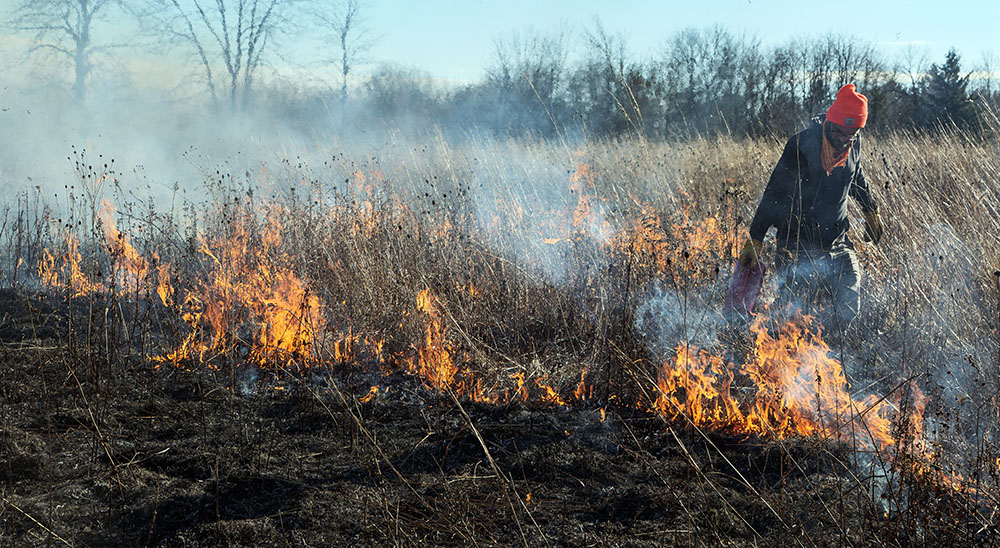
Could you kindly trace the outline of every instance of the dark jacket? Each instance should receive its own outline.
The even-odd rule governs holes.
[[[814,118],[809,127],[789,139],[779,160],[770,177],[750,227],[750,236],[761,242],[771,226],[777,227],[777,241],[779,248],[795,250],[800,247],[827,250],[851,244],[846,235],[850,225],[847,208],[847,197],[851,196],[858,201],[863,211],[875,210],[876,206],[860,165],[860,143],[856,140],[849,153],[845,166],[835,168],[828,176],[823,169],[821,157],[823,115]]]

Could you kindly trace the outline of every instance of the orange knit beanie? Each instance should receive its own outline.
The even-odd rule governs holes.
[[[867,118],[867,99],[864,95],[857,93],[854,84],[846,84],[838,91],[835,100],[826,113],[826,120],[844,127],[853,128],[863,128]]]

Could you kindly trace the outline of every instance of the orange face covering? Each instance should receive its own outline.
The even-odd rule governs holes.
[[[824,170],[828,176],[837,167],[845,166],[851,147],[838,154],[834,149],[832,145],[828,140],[826,134],[826,129],[825,124],[829,122],[824,122],[824,126],[822,129],[823,138],[822,136],[821,158]]]

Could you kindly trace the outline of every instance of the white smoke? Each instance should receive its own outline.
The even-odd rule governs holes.
[[[563,285],[575,278],[585,277],[606,265],[607,257],[600,247],[610,239],[612,229],[608,222],[603,203],[596,199],[588,200],[589,213],[578,228],[572,226],[573,214],[582,199],[569,183],[575,168],[572,160],[560,165],[547,158],[517,156],[512,153],[506,155],[500,146],[501,153],[490,158],[490,163],[476,171],[472,198],[478,227],[495,251],[530,272],[540,275],[542,282]],[[486,143],[483,150],[496,150],[498,145]]]
[[[680,344],[706,348],[719,344],[719,336],[729,325],[717,300],[712,298],[712,291],[679,291],[675,289],[664,287],[662,283],[658,282],[650,288],[647,296],[637,310],[635,316],[636,333],[645,338],[654,356],[666,356]]]

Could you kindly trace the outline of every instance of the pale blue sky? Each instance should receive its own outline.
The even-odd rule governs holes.
[[[625,33],[632,56],[642,58],[654,54],[667,36],[685,27],[706,27],[718,24],[731,31],[753,33],[766,44],[776,44],[795,37],[814,36],[832,32],[851,34],[879,45],[891,59],[909,43],[926,49],[930,62],[941,62],[948,49],[954,46],[962,56],[964,69],[979,64],[985,51],[1000,53],[1000,0],[954,0],[945,2],[921,0],[860,1],[854,0],[780,2],[776,0],[694,0],[686,2],[642,0],[510,0],[504,1],[456,0],[371,0],[365,14],[372,32],[380,37],[370,55],[373,61],[391,61],[426,70],[440,78],[477,79],[491,56],[495,39],[513,30],[534,29],[543,33],[565,29],[578,34],[598,16],[609,33]]]

